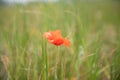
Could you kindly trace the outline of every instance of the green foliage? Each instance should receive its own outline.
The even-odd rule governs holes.
[[[119,62],[120,52],[120,25],[119,4],[114,3],[110,2],[104,3],[97,3],[93,5],[93,3],[80,3],[76,4],[72,3],[60,3],[36,3],[28,4],[23,6],[19,5],[15,5],[11,7],[0,7],[1,12],[0,13],[0,54],[1,62],[0,67],[4,67],[5,72],[8,79],[13,80],[56,80],[54,79],[61,80],[120,80],[120,71],[119,73],[120,66]],[[49,30],[55,30],[60,29],[63,35],[67,37],[71,42],[71,46],[68,48],[61,46],[59,48],[47,42],[43,37],[43,33]],[[1,71],[0,73],[0,79],[1,77]]]

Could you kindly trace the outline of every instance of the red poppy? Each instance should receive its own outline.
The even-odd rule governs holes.
[[[63,44],[68,47],[70,46],[70,41],[65,38],[62,37],[61,32],[60,30],[55,30],[57,31],[52,31],[46,32],[44,33],[44,37],[48,39],[49,42],[57,46],[59,46]]]

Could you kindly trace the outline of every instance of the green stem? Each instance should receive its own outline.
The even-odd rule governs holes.
[[[60,78],[62,79],[59,80],[64,80],[64,76],[63,72],[64,68],[64,64],[62,60],[61,61],[61,65],[60,63],[61,67],[61,74]],[[62,54],[61,57],[62,59]]]
[[[42,52],[43,62],[43,67],[45,70],[44,74],[44,78],[45,80],[49,80],[48,70],[48,66],[47,53],[47,47],[46,42],[47,41],[43,42],[42,48]]]
[[[54,74],[55,80],[58,80],[58,74],[57,76],[58,71],[58,69],[57,71],[58,67],[57,64],[58,66],[59,56],[59,47],[57,47],[56,59],[55,68],[55,76]]]
[[[59,53],[60,57],[60,80],[64,80],[64,73],[63,75],[64,71],[64,61],[63,63],[64,60],[62,52],[60,55]]]
[[[64,80],[63,71],[64,70],[63,67],[65,65],[63,64],[63,60],[62,60],[62,54],[60,54],[60,47],[57,47],[57,54],[56,54],[56,65],[55,65],[55,80]],[[60,64],[60,67],[58,67],[58,64]],[[59,69],[59,72],[58,72]],[[59,75],[58,74],[59,73]],[[59,76],[60,75],[60,76]]]

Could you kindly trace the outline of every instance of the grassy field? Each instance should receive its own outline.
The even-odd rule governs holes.
[[[120,7],[119,3],[115,2],[108,2],[102,3],[73,3],[69,4],[63,3],[37,3],[24,5],[4,6],[0,6],[0,80],[120,80],[120,13],[119,9]],[[51,30],[57,30],[61,30],[63,36],[70,40],[71,44],[67,49],[64,45],[58,47],[48,42],[43,36],[44,32]]]

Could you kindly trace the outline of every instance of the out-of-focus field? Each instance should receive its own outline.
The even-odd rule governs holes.
[[[74,3],[76,4],[70,3],[71,4],[63,3],[36,3],[24,5],[4,6],[0,6],[0,80],[4,80],[8,79],[13,80],[47,80],[45,74],[45,70],[42,53],[43,53],[42,44],[44,42],[43,33],[50,30],[55,30],[59,29],[62,31],[62,35],[68,38],[71,42],[71,46],[68,48],[61,46],[58,54],[57,47],[47,42],[47,47],[48,71],[49,77],[48,75],[49,80],[56,80],[55,77],[57,74],[59,80],[120,80],[120,23],[120,2],[106,2],[104,3],[90,2],[88,3]],[[55,73],[55,63],[58,62],[57,73]],[[63,66],[61,68],[61,62]]]

